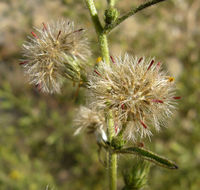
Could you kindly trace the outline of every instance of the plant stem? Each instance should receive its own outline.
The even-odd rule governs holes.
[[[113,153],[110,149],[108,152],[108,167],[109,183],[109,190],[116,190],[117,186],[117,154]],[[108,139],[110,143],[111,143],[113,135],[114,135],[114,123],[113,119],[112,112],[111,110],[108,111],[107,120],[107,127],[108,133],[107,131],[108,136]]]
[[[124,21],[131,16],[132,16],[138,12],[148,7],[166,0],[152,0],[147,2],[143,4],[142,4],[137,7],[132,9],[132,10],[116,20],[115,22],[108,25],[104,28],[104,33],[107,34],[113,29],[123,22]]]
[[[117,188],[117,154],[110,152],[109,153],[109,190],[116,190]]]
[[[92,18],[93,23],[95,27],[98,38],[100,48],[102,57],[104,61],[108,64],[110,64],[110,60],[108,44],[107,38],[106,34],[103,33],[103,29],[100,22],[93,0],[85,0],[86,3],[89,10],[90,14]],[[117,154],[110,151],[108,153],[108,168],[109,182],[109,186],[110,190],[116,190],[117,185]],[[114,134],[114,123],[112,113],[111,111],[108,111],[107,120],[107,129],[108,139],[110,143]]]
[[[103,29],[99,19],[97,11],[93,0],[85,0],[87,6],[89,10],[91,18],[92,18],[93,23],[95,27],[96,33],[99,34],[101,33]]]
[[[110,64],[110,60],[109,51],[107,37],[105,33],[104,35],[102,31],[98,36],[99,43],[101,51],[101,54],[104,61],[108,64]]]
[[[110,7],[114,7],[115,3],[115,0],[107,0],[108,4]]]
[[[100,48],[103,60],[108,64],[109,64],[110,60],[109,56],[109,52],[107,38],[106,34],[103,33],[103,28],[100,22],[96,8],[93,0],[85,0],[87,6],[89,10],[93,23],[95,27],[95,28],[98,38]]]

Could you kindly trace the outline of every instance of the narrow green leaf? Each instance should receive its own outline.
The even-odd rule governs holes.
[[[171,169],[178,169],[178,166],[176,164],[169,160],[154,153],[150,151],[143,149],[145,148],[133,147],[128,147],[130,148],[126,148],[119,150],[114,151],[117,153],[126,154],[134,154],[140,156],[146,160],[150,161],[160,166],[165,167]]]

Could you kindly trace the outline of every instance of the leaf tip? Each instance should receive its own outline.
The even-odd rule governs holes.
[[[174,164],[173,169],[179,169],[179,167],[178,166]]]

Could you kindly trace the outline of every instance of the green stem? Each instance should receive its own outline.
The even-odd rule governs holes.
[[[129,12],[124,15],[116,20],[115,22],[108,25],[104,28],[104,33],[107,34],[113,29],[123,22],[124,21],[131,16],[132,16],[138,12],[148,7],[166,0],[152,0],[147,2],[143,4],[142,4],[137,7],[133,9]]]
[[[99,20],[99,19],[95,5],[93,0],[85,0],[86,3],[90,13],[93,23],[95,27],[98,38],[100,48],[102,57],[104,61],[108,64],[110,64],[110,60],[109,53],[108,43],[106,34],[103,33],[103,29]],[[114,153],[110,151],[108,151],[108,164],[109,182],[109,186],[110,190],[116,190],[117,185],[117,155]],[[114,124],[113,120],[112,113],[111,111],[108,111],[107,122],[108,125],[107,126],[108,130],[107,131],[109,142],[111,143],[113,135],[114,135]]]
[[[101,51],[101,54],[104,61],[108,64],[110,63],[110,59],[109,52],[108,43],[106,34],[103,34],[103,32],[99,34],[98,37],[100,47]]]
[[[93,23],[95,27],[96,33],[98,34],[102,33],[102,31],[103,29],[99,19],[97,11],[93,0],[85,0],[87,6],[89,10],[91,18],[92,18]]]
[[[116,190],[117,188],[117,154],[113,153],[113,151],[112,150],[108,150],[108,167],[109,183],[109,190]],[[112,139],[114,135],[114,123],[113,119],[112,112],[111,110],[108,111],[107,120],[107,128],[108,140],[111,144]]]
[[[117,154],[110,152],[109,153],[109,171],[108,169],[109,173],[109,190],[116,190],[117,188]]]
[[[107,0],[108,4],[110,7],[114,7],[115,3],[115,0]]]
[[[109,52],[107,38],[106,34],[103,33],[103,28],[100,22],[96,8],[93,0],[85,0],[87,6],[89,10],[90,14],[91,17],[97,34],[100,48],[103,60],[104,60],[108,65],[110,61],[109,56]]]

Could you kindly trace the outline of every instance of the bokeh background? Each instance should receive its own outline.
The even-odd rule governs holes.
[[[94,61],[99,55],[96,36],[90,18],[83,0],[0,0],[0,190],[41,190],[46,189],[47,185],[55,190],[98,190],[107,189],[106,170],[98,161],[97,147],[94,137],[86,134],[78,136],[73,136],[74,130],[72,121],[75,114],[75,108],[84,103],[85,94],[82,88],[76,96],[77,87],[69,81],[66,82],[61,95],[46,95],[39,92],[34,87],[29,85],[18,63],[21,56],[21,45],[33,29],[33,26],[41,26],[41,23],[62,18],[68,18],[73,20],[81,27],[87,28],[93,56],[90,61]],[[152,56],[165,63],[171,75],[175,77],[178,90],[177,95],[183,97],[179,102],[178,109],[173,118],[168,121],[169,128],[164,128],[161,133],[155,135],[151,140],[145,141],[145,147],[175,161],[179,166],[179,170],[174,171],[152,166],[149,178],[149,185],[144,189],[161,190],[200,190],[200,107],[199,103],[200,97],[200,0],[170,0],[147,9],[129,19],[112,32],[109,38],[111,51],[113,55],[125,52],[140,56]],[[120,171],[129,168],[134,161],[131,156],[127,157],[123,156],[120,160],[118,178],[119,176],[119,189],[123,188],[123,183]],[[146,1],[140,0],[118,0],[117,6],[122,14],[136,5]],[[102,18],[106,4],[105,0],[95,0],[96,5]]]

